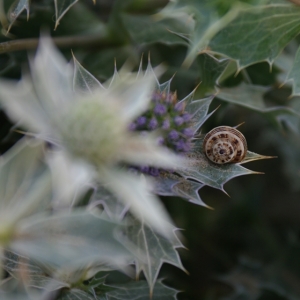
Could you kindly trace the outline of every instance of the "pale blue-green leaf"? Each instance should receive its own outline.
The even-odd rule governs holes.
[[[170,34],[170,31],[175,32],[179,32],[183,34],[189,34],[193,29],[194,24],[192,19],[189,20],[187,14],[181,13],[183,14],[175,14],[171,15],[164,19],[155,16],[139,15],[134,15],[122,14],[122,18],[125,26],[132,40],[141,45],[149,44],[154,43],[161,43],[169,45],[180,44],[186,45],[187,43],[181,38],[173,34]]]
[[[155,183],[154,188],[154,192],[159,195],[166,196],[174,196],[181,197],[192,203],[203,206],[208,207],[201,199],[199,195],[199,190],[205,185],[198,182],[190,181],[173,173],[165,172],[161,172],[159,176],[153,180]]]
[[[300,94],[300,75],[299,71],[300,65],[300,48],[298,48],[295,58],[294,62],[290,71],[287,76],[286,81],[292,81],[293,90],[292,91],[292,96],[299,96]]]
[[[73,54],[74,69],[73,86],[74,90],[77,90],[90,93],[91,94],[93,94],[95,89],[104,89],[104,88],[100,82],[89,72],[80,64]]]
[[[173,235],[170,240],[159,234],[153,230],[153,228],[147,225],[141,220],[134,219],[130,218],[125,230],[125,235],[137,248],[140,253],[140,256],[146,255],[146,260],[135,259],[136,269],[136,278],[139,278],[140,271],[143,271],[149,285],[150,291],[152,294],[154,286],[163,263],[169,263],[183,270],[184,270],[178,253],[175,248],[183,247],[175,233],[175,227],[173,230]]]
[[[38,300],[40,296],[38,296],[28,295],[25,291],[24,293],[20,292],[14,292],[8,293],[10,292],[2,291],[0,288],[0,294],[1,300]]]
[[[237,61],[239,69],[258,62],[266,61],[272,64],[274,60],[288,43],[291,40],[300,33],[300,24],[299,20],[300,14],[300,8],[289,4],[284,5],[276,4],[264,5],[266,6],[251,7],[243,9],[233,21],[228,24],[212,38],[209,44],[210,50],[233,59]]]
[[[292,69],[294,65],[296,50],[294,54],[293,48],[295,48],[291,46],[292,50],[292,53],[284,51],[275,59],[274,64],[281,72],[277,74],[278,82],[282,83],[286,86],[292,86],[293,84],[293,80],[291,80],[287,81],[288,75],[289,73]],[[295,46],[294,43],[291,45]]]
[[[62,293],[62,294],[59,298],[59,300],[95,300],[96,298],[91,294],[87,292],[77,288],[72,288],[68,290]]]
[[[13,121],[21,126],[23,126],[28,129],[32,132],[38,132],[47,137],[52,135],[52,129],[49,125],[51,122],[51,117],[46,110],[44,110],[42,105],[39,100],[36,96],[32,84],[31,80],[27,77],[23,77],[21,81],[18,83],[14,81],[0,80],[0,99],[2,106],[7,114],[11,119]]]
[[[190,46],[189,51],[183,63],[186,66],[190,66],[194,60],[198,53],[203,53],[209,50],[211,41],[216,35],[219,32],[231,23],[236,17],[240,13],[241,7],[240,5],[234,5],[225,15],[220,18],[216,18],[213,12],[209,12],[210,16],[209,18],[205,17],[207,23],[203,26],[206,30],[201,30],[194,35]],[[201,26],[203,22],[199,22],[198,27],[201,23]]]
[[[10,23],[8,28],[8,32],[9,32],[13,24],[20,14],[25,10],[26,10],[27,14],[27,21],[29,18],[29,8],[30,0],[18,0],[17,4],[12,4],[14,5],[10,8],[9,19]]]
[[[215,188],[224,191],[224,184],[231,179],[239,176],[252,174],[256,174],[258,173],[247,169],[243,167],[239,164],[227,164],[221,165],[215,164],[208,160],[203,152],[202,147],[204,135],[198,139],[196,139],[194,147],[194,151],[186,155],[192,160],[189,166],[186,170],[178,171],[181,176],[195,180],[200,182],[204,184]]]
[[[39,261],[61,267],[65,266],[74,268],[85,265],[89,263],[102,262],[117,266],[123,263],[133,256],[130,251],[135,249],[128,250],[129,245],[124,246],[125,240],[120,241],[119,230],[118,224],[114,223],[93,215],[83,210],[77,210],[70,213],[66,212],[57,214],[50,216],[36,216],[23,222],[17,229],[16,235],[19,237],[11,242],[10,246],[12,250]]]
[[[55,17],[56,15],[55,30],[59,24],[59,23],[62,18],[67,12],[78,0],[54,0],[55,8]]]
[[[108,216],[111,220],[116,220],[121,221],[128,210],[130,206],[131,205],[125,205],[124,203],[117,199],[117,197],[103,186],[99,185],[94,192],[90,200],[89,207],[102,206],[103,206],[104,210]]]
[[[241,163],[240,161],[240,164],[244,164],[250,162],[263,159],[268,159],[277,158],[273,156],[268,156],[262,155],[249,151],[247,151],[247,153],[245,157]]]
[[[222,88],[219,92],[217,96],[220,99],[230,103],[237,104],[261,113],[280,127],[283,121],[295,132],[299,132],[300,124],[300,114],[292,108],[284,106],[267,107],[264,102],[263,95],[270,89],[265,87],[253,85],[243,83],[238,86],[230,88]]]
[[[179,102],[179,103],[183,103],[185,107],[185,111],[191,114],[192,115],[191,122],[191,128],[192,128],[195,133],[201,126],[211,115],[214,111],[209,114],[208,113],[209,107],[214,97],[215,96],[210,96],[206,98],[197,100],[193,100],[194,92],[194,91],[191,93]]]
[[[0,214],[4,225],[6,219],[6,223],[13,224],[24,218],[34,214],[50,206],[50,202],[52,197],[51,188],[52,184],[50,172],[41,162],[43,148],[42,144],[28,140],[25,138],[20,141],[12,148],[1,157],[0,165]]]
[[[200,77],[201,84],[199,88],[199,93],[200,91],[202,95],[205,95],[205,93],[214,91],[215,89],[216,84],[218,84],[218,80],[225,70],[229,63],[229,59],[217,59],[214,57],[208,54],[203,53],[203,54],[198,55],[196,60],[199,65]]]
[[[144,176],[137,176],[121,170],[107,169],[101,171],[102,179],[106,185],[105,187],[115,194],[119,200],[123,201],[125,206],[129,205],[132,212],[138,218],[140,218],[159,232],[170,237],[173,233],[170,219],[165,209],[158,198],[152,193],[152,189],[148,181]]]
[[[107,299],[110,300],[150,300],[148,299],[155,300],[177,300],[176,294],[179,292],[175,290],[166,286],[159,281],[155,284],[153,292],[150,296],[149,293],[149,288],[146,281],[136,281],[138,282],[133,282],[125,284],[113,285],[108,285],[115,288],[114,290],[107,293]]]
[[[11,251],[7,251],[5,257],[3,266],[6,271],[14,277],[19,278],[22,276],[22,272],[26,272],[26,286],[42,289],[44,289],[48,291],[52,291],[60,289],[64,287],[69,287],[69,284],[63,281],[55,279],[49,276],[50,271],[40,267],[35,263],[31,260],[26,257],[22,256]],[[47,271],[48,275],[45,275]]]
[[[33,60],[30,61],[32,81],[33,81],[35,91],[40,103],[44,109],[50,116],[51,120],[57,120],[57,123],[61,122],[61,114],[69,111],[71,105],[74,105],[75,98],[73,90],[72,79],[73,73],[70,65],[68,65],[65,59],[55,46],[50,38],[51,37],[42,37],[39,43],[36,55]]]

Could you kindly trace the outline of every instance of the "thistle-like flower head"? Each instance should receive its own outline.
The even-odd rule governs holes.
[[[153,167],[176,168],[183,166],[183,159],[157,144],[156,138],[150,135],[144,136],[129,130],[130,125],[135,119],[146,111],[151,99],[151,93],[154,87],[155,79],[150,73],[138,78],[133,73],[124,74],[110,84],[109,88],[104,87],[75,60],[75,73],[52,44],[51,40],[47,38],[42,38],[35,58],[30,61],[31,75],[27,75],[19,82],[0,81],[0,97],[4,107],[11,119],[28,130],[33,135],[54,145],[63,152],[65,156],[75,164],[84,162],[91,170],[91,178],[97,174],[97,180],[103,183],[119,197],[130,203],[134,212],[149,221],[158,229],[164,230],[163,222],[168,219],[158,200],[149,191],[148,182],[144,179],[134,177],[121,169],[120,164],[138,165],[145,164]]]

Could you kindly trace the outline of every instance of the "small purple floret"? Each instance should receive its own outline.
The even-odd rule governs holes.
[[[175,130],[171,130],[169,134],[168,135],[169,139],[172,140],[177,140],[179,137],[179,135],[177,131]]]
[[[185,112],[182,116],[182,117],[185,122],[189,122],[191,120],[192,116],[191,114]]]
[[[182,131],[183,134],[188,138],[190,138],[194,136],[194,130],[193,132],[192,128],[184,128]]]
[[[179,116],[176,116],[174,119],[174,121],[175,125],[179,126],[183,124],[184,122],[183,118]]]
[[[153,130],[157,128],[158,124],[157,120],[155,119],[157,118],[151,118],[151,119],[148,124],[148,128],[149,130]]]
[[[155,168],[150,168],[149,173],[149,175],[156,177],[159,176],[159,169]]]
[[[147,118],[145,116],[142,116],[138,117],[136,122],[138,126],[142,126],[146,124]]]
[[[180,102],[175,105],[175,110],[178,111],[183,111],[184,109],[184,103],[182,102]]]
[[[184,152],[188,152],[190,149],[190,144],[185,141],[186,140],[181,139],[180,140],[176,142],[176,150],[179,151]]]
[[[164,107],[166,106],[160,103],[159,103],[157,104],[156,104],[154,108],[154,112],[155,114],[160,116],[164,115],[167,111],[166,107]]]
[[[150,168],[149,166],[141,166],[140,169],[141,172],[144,173],[148,173]]]

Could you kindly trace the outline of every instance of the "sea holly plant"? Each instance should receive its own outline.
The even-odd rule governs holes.
[[[200,128],[213,112],[208,113],[213,96],[195,100],[192,92],[180,101],[171,89],[171,80],[160,84],[149,60],[147,68],[144,72],[141,65],[137,74],[125,69],[115,73],[110,81],[102,84],[74,58],[73,64],[68,64],[49,39],[44,37],[41,41],[35,57],[30,60],[30,74],[25,74],[19,82],[0,80],[0,98],[7,115],[20,127],[26,138],[40,143],[41,158],[50,166],[45,168],[52,187],[48,206],[21,225],[17,232],[17,237],[30,237],[16,240],[7,235],[7,248],[2,257],[14,264],[14,268],[4,265],[5,270],[29,286],[33,285],[48,292],[59,289],[58,299],[79,297],[83,299],[93,297],[116,298],[124,292],[123,286],[116,282],[112,285],[106,284],[104,273],[116,269],[131,274],[126,265],[134,263],[136,280],[142,271],[150,288],[145,292],[145,283],[128,283],[128,296],[138,292],[160,300],[165,293],[167,299],[175,299],[176,291],[167,288],[157,279],[162,265],[168,263],[184,270],[177,251],[182,245],[170,220],[157,195],[179,196],[193,203],[206,206],[199,197],[198,191],[206,185],[223,190],[224,183],[236,176],[255,173],[237,165],[217,166],[209,162],[202,152]],[[82,204],[80,198],[89,190],[94,191],[86,206]],[[249,151],[244,162],[265,158]],[[43,193],[47,190],[35,179],[26,177],[30,184],[37,185]],[[33,200],[41,206],[43,200],[36,196]],[[37,264],[37,268],[31,274],[32,264]],[[29,160],[22,157],[20,161],[30,164]],[[27,270],[28,274],[27,281],[22,274]],[[19,173],[20,181],[25,175]],[[30,156],[36,158],[35,151]],[[18,203],[18,209],[24,207]]]
[[[207,185],[224,191],[224,184],[231,179],[238,176],[257,173],[241,166],[241,164],[255,160],[271,158],[248,151],[246,157],[241,163],[219,166],[209,161],[206,157],[202,150],[203,135],[199,135],[199,130],[204,122],[211,116],[214,111],[209,113],[209,107],[214,97],[214,95],[198,100],[193,99],[194,91],[181,100],[178,100],[176,93],[173,93],[170,88],[172,79],[164,83],[160,84],[152,67],[149,59],[146,71],[142,74],[142,67],[140,64],[138,78],[142,76],[152,76],[155,82],[155,86],[152,95],[151,102],[147,111],[135,119],[130,125],[130,130],[135,132],[148,133],[156,130],[159,132],[158,143],[171,149],[186,158],[187,163],[186,167],[175,170],[169,170],[144,165],[132,168],[138,172],[143,173],[154,177],[155,183],[154,191],[159,195],[170,196],[179,196],[199,205],[207,206],[200,198],[198,192],[203,186]],[[103,85],[91,74],[81,66],[79,62],[74,58],[75,69],[74,82],[74,88],[90,93],[94,86],[104,89]],[[121,74],[115,72],[114,78],[117,81]],[[109,84],[113,86],[113,81]]]

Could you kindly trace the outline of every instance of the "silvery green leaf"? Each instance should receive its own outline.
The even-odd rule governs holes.
[[[213,37],[209,44],[212,51],[218,53],[236,60],[238,64],[239,69],[258,62],[265,61],[272,64],[274,60],[288,43],[292,39],[299,34],[300,28],[299,18],[300,16],[300,8],[296,6],[288,4],[270,4],[268,5],[244,8],[240,11],[235,19],[229,23]]]
[[[292,81],[293,90],[292,95],[292,96],[296,96],[300,95],[300,84],[299,75],[300,59],[300,48],[298,48],[293,65],[289,72],[287,76],[286,81]]]
[[[72,70],[70,65],[68,65],[64,57],[60,54],[50,38],[51,37],[42,37],[39,43],[36,55],[31,61],[31,74],[35,90],[39,100],[44,110],[45,111],[49,110],[49,112],[51,119],[59,118],[63,112],[67,112],[76,99],[74,95],[72,83]]]
[[[62,18],[72,6],[78,2],[78,0],[54,0],[55,8],[55,17],[56,15],[55,30],[59,24],[59,23]]]
[[[119,225],[96,216],[83,210],[78,210],[70,212],[64,212],[50,216],[39,215],[25,221],[18,227],[16,233],[18,238],[11,242],[10,247],[13,251],[32,258],[43,263],[47,263],[56,266],[73,268],[95,262],[106,262],[115,266],[124,264],[132,255],[129,249],[129,245],[122,245],[127,241],[121,240],[118,236]]]
[[[202,147],[204,135],[202,137],[196,140],[193,152],[186,155],[191,158],[191,162],[189,166],[186,170],[181,170],[177,172],[181,175],[186,178],[192,179],[225,192],[224,188],[224,184],[232,178],[244,175],[255,174],[261,174],[258,172],[252,171],[245,168],[240,165],[242,163],[233,164],[229,164],[219,165],[215,164],[208,160],[202,150],[203,146]]]
[[[102,185],[98,185],[96,189],[90,200],[89,207],[93,207],[101,205],[108,216],[111,220],[116,220],[121,221],[131,205],[125,205],[124,203],[117,199],[117,197]]]
[[[2,217],[2,222],[6,221],[11,224],[15,223],[22,219],[38,212],[50,205],[50,201],[52,197],[51,188],[51,176],[48,169],[41,162],[43,147],[41,143],[34,142],[24,138],[16,144],[1,157],[0,166],[0,214]]]
[[[56,290],[65,287],[69,287],[69,284],[63,281],[55,279],[50,276],[50,270],[47,275],[44,268],[42,268],[35,263],[27,257],[17,254],[11,251],[7,251],[5,257],[3,267],[8,273],[17,278],[21,276],[22,272],[26,272],[26,286],[33,287],[50,291]]]
[[[177,300],[176,294],[179,292],[175,290],[166,286],[159,281],[154,285],[153,293],[149,294],[149,288],[146,281],[136,281],[138,282],[125,283],[127,284],[110,285],[108,286],[115,288],[114,290],[107,293],[107,298],[110,300],[134,300],[132,299],[139,300],[150,300],[148,299],[157,300]]]
[[[282,122],[285,121],[286,123],[293,131],[298,132],[299,128],[300,114],[291,107],[284,106],[280,106],[268,107],[265,105],[263,95],[270,89],[266,87],[242,83],[238,86],[227,88],[221,88],[217,96],[218,98],[227,102],[239,105],[261,113],[275,123],[280,127]]]
[[[105,187],[114,193],[119,200],[123,201],[125,206],[130,205],[131,212],[138,218],[140,218],[156,230],[166,236],[170,236],[173,234],[168,215],[165,209],[157,197],[151,193],[152,189],[148,181],[142,176],[136,176],[130,173],[119,170],[107,169],[101,171],[102,179],[105,183]]]
[[[165,172],[161,172],[159,176],[154,179],[154,192],[159,195],[166,196],[176,196],[181,197],[192,203],[203,206],[208,207],[202,200],[199,195],[199,190],[205,185],[198,182],[188,180],[184,178],[173,173]]]
[[[191,124],[192,124],[191,128],[196,132],[201,126],[214,112],[214,111],[208,114],[209,107],[214,97],[213,95],[206,98],[197,100],[193,100],[193,97],[194,91],[187,96],[178,103],[184,103],[185,105],[185,111],[191,114],[192,115]]]
[[[104,89],[104,88],[100,82],[89,72],[80,64],[73,54],[74,70],[73,84],[74,90],[77,90],[90,93],[93,94],[95,89]]]
[[[170,34],[170,32],[181,32],[182,34],[186,34],[190,33],[193,28],[193,20],[189,18],[188,14],[183,13],[170,15],[168,18],[162,19],[158,16],[136,15],[122,14],[122,18],[129,34],[132,39],[137,43],[141,45],[149,44],[154,43],[160,43],[169,45],[180,44],[186,45],[187,43],[182,39],[174,34]]]
[[[152,227],[147,225],[141,220],[129,218],[129,223],[126,227],[125,236],[135,244],[142,257],[142,254],[146,256],[146,260],[135,259],[137,279],[142,270],[150,287],[150,293],[152,293],[154,286],[163,263],[169,263],[183,270],[184,270],[178,253],[175,249],[183,247],[175,233],[175,229],[173,229],[173,236],[169,239],[157,233]]]
[[[83,290],[76,288],[71,288],[71,289],[64,291],[60,297],[59,296],[58,300],[95,300],[95,296]]]
[[[10,9],[9,18],[10,24],[8,28],[8,32],[10,31],[11,27],[20,14],[25,10],[26,10],[27,14],[27,21],[29,18],[29,8],[30,0],[17,0],[17,4],[13,4],[13,5]]]
[[[224,72],[228,66],[231,60],[227,59],[218,59],[208,54],[204,53],[202,54],[197,56],[196,60],[199,65],[200,73],[200,77],[201,83],[199,87],[199,90],[203,96],[205,94],[208,92],[214,91],[220,77]]]
[[[42,105],[36,95],[30,79],[28,76],[24,76],[20,82],[10,81],[2,79],[0,81],[0,99],[2,106],[5,110],[8,116],[16,123],[26,127],[34,133],[38,132],[47,137],[51,136],[53,133],[53,129],[49,125],[51,122],[51,116],[44,110]]]

